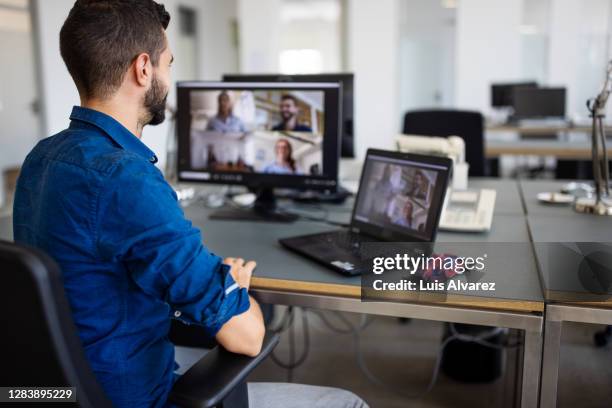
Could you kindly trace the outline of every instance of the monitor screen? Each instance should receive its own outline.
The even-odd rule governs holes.
[[[521,88],[537,88],[538,86],[537,82],[531,81],[533,82],[519,82],[513,83],[495,84],[491,85],[491,107],[510,107],[514,106],[513,100],[514,90]]]
[[[331,83],[294,84],[182,82],[178,84],[177,130],[178,134],[178,172],[180,180],[230,184],[240,184],[255,188],[286,187],[317,189],[334,189],[337,181],[339,127],[338,123],[339,97],[339,85]]]
[[[447,185],[451,162],[447,159],[420,155],[407,155],[396,157],[387,157],[376,153],[368,155],[364,168],[353,217],[353,221],[363,226],[367,225],[382,231],[394,231],[404,236],[411,236],[424,241],[431,241],[435,235]]]
[[[525,118],[565,118],[566,92],[566,88],[538,88],[534,89],[522,88],[514,91],[514,117],[518,119]]]
[[[297,82],[342,83],[342,102],[341,125],[341,156],[345,158],[354,158],[354,146],[355,142],[354,131],[354,74],[350,73],[335,73],[333,74],[306,74],[294,75],[272,74],[227,74],[223,76],[223,81],[236,82]]]

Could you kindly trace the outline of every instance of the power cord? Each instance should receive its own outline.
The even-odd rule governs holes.
[[[302,327],[304,335],[303,342],[303,350],[299,358],[295,359],[295,351],[296,347],[295,340],[295,335],[294,314],[296,309],[290,306],[285,313],[282,320],[279,328],[271,329],[277,333],[281,333],[289,329],[289,362],[284,362],[274,354],[274,350],[271,354],[270,357],[273,362],[282,368],[287,369],[287,382],[291,383],[293,380],[293,370],[305,362],[308,356],[310,349],[309,324],[308,323],[307,315],[303,310],[301,314],[302,320]]]
[[[295,318],[296,308],[289,306],[285,312],[278,325],[269,329],[276,333],[283,333],[289,330],[289,362],[284,362],[272,351],[271,360],[280,367],[287,370],[287,381],[292,383],[294,370],[305,362],[310,352],[310,343],[309,324],[307,313],[311,313],[317,316],[327,329],[339,334],[351,334],[354,340],[357,365],[366,378],[374,384],[387,389],[404,398],[412,399],[421,398],[430,392],[435,386],[438,380],[444,350],[448,344],[455,340],[475,343],[487,347],[498,349],[504,349],[522,346],[521,342],[510,344],[498,344],[492,343],[486,339],[506,332],[504,328],[494,328],[475,336],[458,332],[454,324],[450,323],[450,336],[443,340],[439,347],[436,359],[428,385],[424,390],[416,393],[407,393],[400,390],[395,386],[387,383],[376,376],[369,368],[365,360],[361,345],[361,334],[374,320],[362,314],[360,323],[355,325],[339,312],[332,312],[342,323],[343,327],[339,327],[330,321],[328,317],[320,311],[311,309],[301,309],[303,336],[303,349],[300,356],[296,359]]]

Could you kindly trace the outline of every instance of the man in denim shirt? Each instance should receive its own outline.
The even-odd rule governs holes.
[[[174,347],[167,338],[171,317],[200,326],[229,351],[253,356],[259,354],[265,330],[259,306],[247,293],[255,263],[233,258],[221,259],[203,247],[200,232],[185,218],[174,193],[154,164],[158,159],[140,140],[144,126],[163,123],[173,58],[165,34],[170,18],[164,7],[151,0],[77,0],[60,32],[61,54],[80,94],[81,106],[73,108],[69,128],[40,142],[26,158],[18,183],[14,207],[14,235],[16,241],[40,248],[52,256],[62,268],[65,289],[87,357],[97,378],[116,407],[164,407],[175,379]],[[328,389],[302,388],[288,392],[309,406],[307,400],[314,397],[328,406],[357,406],[349,393]],[[274,406],[267,393],[249,388],[252,405]]]

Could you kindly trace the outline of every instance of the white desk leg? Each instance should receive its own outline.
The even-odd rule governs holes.
[[[545,323],[544,340],[544,346],[542,370],[542,382],[540,396],[540,408],[554,408],[556,405],[558,380],[560,357],[560,344],[562,325],[562,321],[552,321],[547,318]]]
[[[540,374],[542,358],[542,332],[525,331],[522,371],[521,406],[524,408],[538,408],[539,386]]]

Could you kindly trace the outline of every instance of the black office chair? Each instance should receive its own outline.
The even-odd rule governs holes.
[[[482,114],[478,112],[454,110],[443,110],[423,110],[409,111],[404,115],[403,134],[408,134],[430,136],[439,136],[444,137],[454,135],[461,137],[465,141],[466,149],[466,160],[469,164],[469,176],[483,176],[487,175],[485,157],[484,126],[484,122]],[[497,176],[497,160],[491,161],[492,167],[488,174]]]
[[[95,377],[87,360],[71,316],[69,305],[65,297],[59,268],[49,257],[37,250],[0,240],[0,271],[2,283],[0,287],[0,313],[3,333],[0,337],[0,382],[3,386],[42,387],[76,387],[78,405],[82,407],[108,407],[112,406]],[[254,358],[233,354],[217,347],[212,350],[177,380],[170,396],[170,401],[177,406],[204,408],[237,406],[248,407],[248,399],[246,393],[246,376],[264,359],[270,354],[278,342],[278,335],[267,334],[260,354]]]

